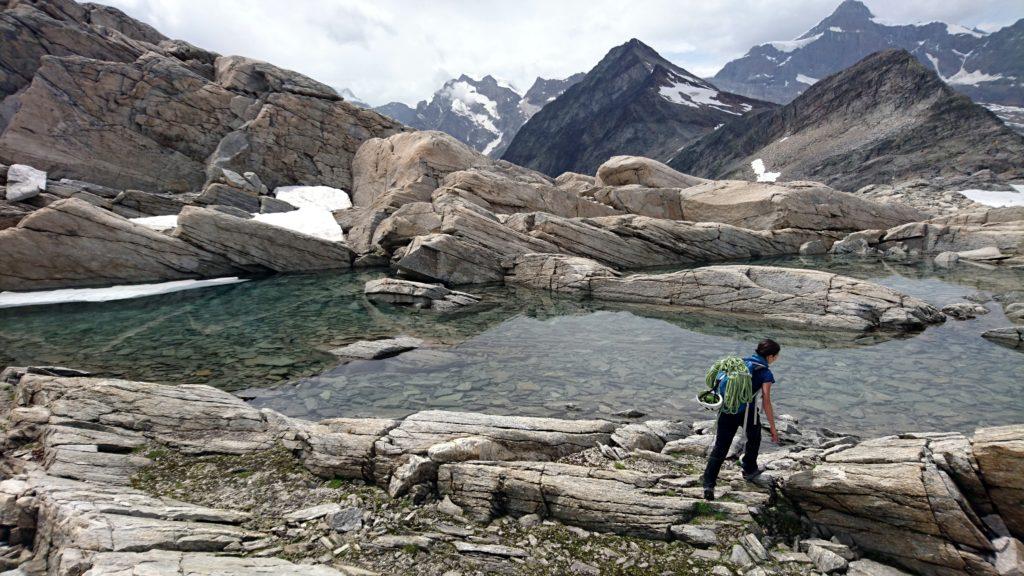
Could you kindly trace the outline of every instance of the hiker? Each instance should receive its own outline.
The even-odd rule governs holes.
[[[763,407],[768,419],[772,441],[778,443],[778,438],[771,399],[771,388],[775,378],[768,366],[778,360],[780,345],[772,339],[765,339],[759,343],[754,354],[742,359],[749,373],[751,394],[749,395],[750,401],[733,406],[722,406],[718,415],[715,441],[703,475],[703,488],[705,500],[714,500],[714,491],[718,475],[737,431],[742,425],[746,436],[746,443],[741,461],[744,480],[751,481],[762,472],[756,464],[761,440],[761,420],[756,402],[758,392],[763,392]],[[712,368],[716,374],[712,376],[709,370],[709,382],[713,377],[717,383],[724,377],[718,369],[719,365],[726,361],[721,361]],[[720,393],[723,398],[727,396],[724,390]]]

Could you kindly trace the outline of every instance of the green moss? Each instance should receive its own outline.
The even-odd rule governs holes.
[[[333,489],[340,489],[344,485],[345,481],[339,478],[335,478],[330,480],[325,483],[326,487]]]
[[[617,470],[622,470],[626,469],[626,466],[622,462],[616,461],[613,464],[614,468],[619,469]]]

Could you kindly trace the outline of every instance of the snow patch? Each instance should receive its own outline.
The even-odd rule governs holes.
[[[1004,191],[968,190],[959,191],[960,194],[975,202],[988,206],[995,207],[1024,206],[1024,185],[1011,185],[1012,190]]]
[[[503,133],[499,132],[493,140],[483,149],[482,154],[486,156],[490,154],[500,143],[502,141]]]
[[[949,34],[954,35],[959,35],[963,34],[972,36],[978,38],[986,37],[988,34],[982,31],[955,24],[947,24],[945,24],[948,35]]]
[[[991,75],[978,71],[968,72],[962,68],[954,75],[945,79],[949,84],[970,85],[977,86],[978,83],[985,82],[989,82],[1003,79],[1003,75]]]
[[[352,208],[352,203],[348,194],[343,190],[327,186],[284,186],[274,189],[274,196],[278,199],[286,202],[300,209],[307,208],[331,211]]]
[[[769,45],[782,52],[792,52],[809,44],[814,42],[822,37],[823,33],[820,33],[809,37],[800,39],[785,41],[775,41],[769,42],[764,45]]]
[[[929,53],[926,52],[925,55],[932,65],[938,75],[942,78],[942,74],[939,67],[939,62],[938,58]]]
[[[818,82],[820,80],[818,79],[807,76],[803,74],[797,74],[796,80],[800,82],[808,85],[812,85]]]
[[[179,291],[244,282],[248,280],[235,277],[226,277],[206,280],[184,280],[159,283],[114,286],[103,288],[84,288],[26,292],[0,292],[0,308],[55,304],[75,302],[101,302],[128,299],[165,294]]]
[[[732,106],[718,100],[721,93],[695,78],[672,73],[672,84],[659,88],[659,96],[672,103],[697,108],[708,107],[739,116],[742,112],[736,112]],[[742,104],[743,111],[748,111],[751,106]]]
[[[344,234],[330,211],[311,208],[303,208],[295,211],[276,213],[254,214],[253,219],[262,222],[326,240],[339,242],[344,240]]]
[[[840,27],[839,27],[831,26],[833,27],[829,27],[829,29],[831,32],[838,33],[842,33],[843,31],[844,30]]]
[[[762,159],[758,158],[751,162],[751,167],[757,177],[757,182],[775,182],[781,174],[780,172],[767,172],[766,167]]]
[[[160,216],[154,216],[134,218],[129,219],[132,222],[157,231],[164,231],[171,230],[177,227],[178,215],[162,215]]]
[[[457,81],[445,86],[442,92],[452,101],[452,111],[458,115],[467,118],[477,125],[490,132],[497,134],[498,131],[492,120],[499,117],[496,102],[476,91],[475,87],[464,81]],[[484,113],[475,111],[474,106],[482,108]]]

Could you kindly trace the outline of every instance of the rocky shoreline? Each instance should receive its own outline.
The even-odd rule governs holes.
[[[401,570],[409,574],[861,574],[1016,574],[1023,566],[1024,425],[980,429],[970,436],[957,433],[909,433],[867,440],[828,430],[803,430],[791,417],[781,419],[784,442],[761,457],[768,470],[755,486],[727,467],[719,500],[709,503],[699,499],[699,472],[713,433],[710,422],[567,420],[437,411],[419,412],[401,420],[334,418],[313,423],[254,408],[228,393],[200,385],[173,386],[78,376],[66,369],[7,369],[2,377],[11,400],[5,410],[3,480],[0,484],[0,524],[7,543],[0,556],[11,575],[194,574],[378,574]]]

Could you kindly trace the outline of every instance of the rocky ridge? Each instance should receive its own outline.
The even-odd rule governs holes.
[[[479,152],[495,158],[500,158],[522,125],[538,111],[582,78],[584,74],[580,73],[564,79],[548,79],[538,78],[527,92],[521,95],[514,87],[489,75],[477,80],[465,75],[448,81],[435,93],[430,101],[420,101],[414,108],[399,102],[393,102],[373,109],[412,128],[423,130],[437,130],[447,133]]]
[[[866,185],[891,184],[925,177],[948,190],[997,186],[1024,180],[1019,158],[1024,148],[1024,138],[1010,129],[985,108],[954,92],[933,72],[904,50],[887,50],[870,55],[849,68],[820,80],[789,104],[777,109],[747,116],[725,126],[674,155],[668,164],[678,170],[707,178],[753,177],[752,163],[758,159],[785,180],[813,179],[843,190],[856,190]]]
[[[742,57],[726,64],[711,80],[725,89],[754,98],[785,104],[797,97],[821,79],[845,68],[871,53],[896,47],[909,51],[924,65],[935,70],[952,88],[971,97],[977,102],[1019,106],[1024,105],[1024,94],[1021,90],[1018,62],[1022,59],[1020,39],[1024,24],[1022,20],[991,33],[958,25],[935,22],[903,25],[887,23],[875,17],[864,3],[856,0],[844,0],[831,14],[798,38],[788,41],[770,42],[753,47]]]
[[[592,173],[612,155],[637,155],[666,160],[679,149],[736,117],[772,106],[765,103],[722,91],[667,60],[638,40],[634,39],[613,49],[580,81],[530,119],[519,131],[503,156],[505,160],[534,169],[553,177],[567,171]]]
[[[348,167],[358,146],[369,137],[391,134],[402,129],[400,125],[378,114],[344,102],[334,89],[294,72],[248,58],[215,54],[179,40],[168,40],[149,27],[112,8],[78,4],[69,0],[47,0],[39,2],[5,4],[0,19],[7,38],[0,65],[7,72],[0,88],[0,162],[30,164],[60,178],[80,179],[115,188],[135,188],[152,192],[189,192],[201,189],[218,168],[259,172],[270,187],[288,184],[323,184],[346,189],[352,185]]]
[[[719,501],[700,501],[697,471],[713,433],[710,423],[576,421],[431,411],[396,420],[336,418],[317,422],[290,419],[270,410],[255,410],[231,395],[205,386],[173,386],[82,377],[42,375],[9,368],[2,377],[12,387],[13,402],[7,407],[0,520],[5,536],[4,561],[19,574],[119,574],[128,567],[145,567],[171,574],[240,574],[258,571],[300,575],[373,574],[400,566],[411,574],[461,573],[548,574],[633,570],[643,573],[801,573],[900,574],[897,570],[858,557],[865,552],[923,574],[993,574],[1021,568],[1020,467],[1024,461],[1020,425],[978,430],[972,437],[954,433],[912,434],[868,440],[829,431],[801,430],[793,418],[782,418],[784,444],[765,453],[764,488],[741,482],[732,468],[725,469]],[[892,543],[913,541],[914,554]]]

